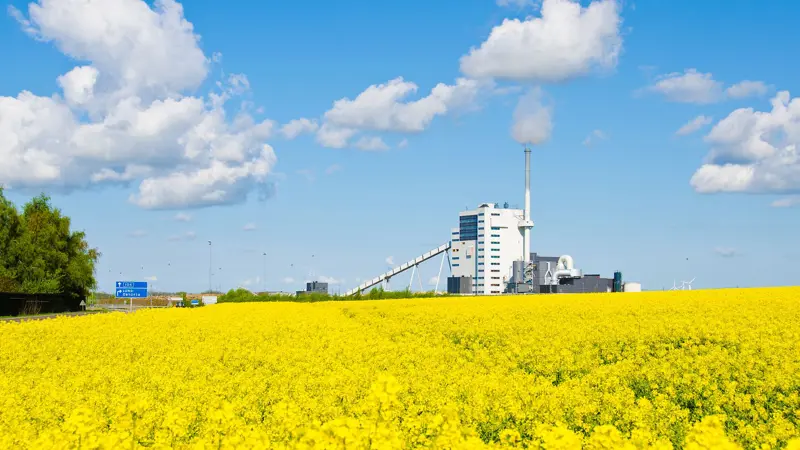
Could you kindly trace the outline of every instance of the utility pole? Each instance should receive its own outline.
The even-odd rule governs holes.
[[[209,283],[209,292],[213,291],[212,290],[212,241],[208,239],[209,251],[209,271],[208,275]]]
[[[266,252],[262,252],[263,258],[263,270],[262,291],[266,293],[266,285],[267,269],[267,265]]]

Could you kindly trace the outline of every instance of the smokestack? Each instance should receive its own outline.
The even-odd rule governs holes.
[[[526,145],[525,150],[525,194],[524,198],[523,247],[524,254],[523,259],[524,262],[529,263],[531,250],[530,232],[533,225],[531,221],[530,206],[530,159],[531,151]]]

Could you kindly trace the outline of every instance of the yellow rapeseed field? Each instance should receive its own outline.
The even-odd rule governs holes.
[[[800,448],[800,403],[800,288],[433,299],[319,303],[223,304],[196,309],[151,310],[19,323],[0,323],[0,449],[29,448],[381,448],[687,449]]]

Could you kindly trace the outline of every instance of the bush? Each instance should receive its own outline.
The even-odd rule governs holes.
[[[218,303],[225,303],[268,302],[300,302],[309,303],[325,301],[379,300],[380,299],[395,299],[426,298],[444,296],[448,294],[440,293],[438,294],[432,291],[424,292],[411,292],[410,290],[396,291],[386,291],[382,288],[373,288],[369,293],[365,295],[358,293],[352,296],[346,296],[315,292],[303,292],[298,295],[290,294],[280,294],[254,293],[245,289],[240,288],[238,289],[233,289],[218,297]]]

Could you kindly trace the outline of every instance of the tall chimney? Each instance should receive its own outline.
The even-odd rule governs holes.
[[[526,145],[525,150],[525,185],[524,208],[523,249],[524,253],[523,258],[523,262],[530,263],[530,251],[531,247],[530,236],[531,226],[532,228],[530,209],[530,161],[531,151]]]

